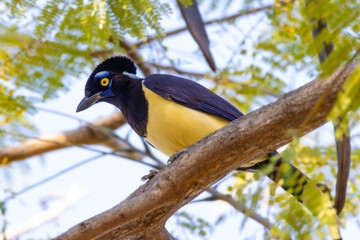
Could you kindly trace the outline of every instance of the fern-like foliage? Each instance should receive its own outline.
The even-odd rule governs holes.
[[[334,1],[318,0],[314,1],[296,1],[294,5],[290,3],[267,11],[271,24],[272,30],[262,36],[256,46],[259,50],[271,52],[271,56],[264,59],[274,67],[283,70],[290,66],[294,66],[298,68],[307,68],[312,73],[316,74],[320,72],[325,75],[329,74],[339,66],[350,59],[351,59],[355,51],[360,47],[359,43],[360,15],[359,3],[355,0],[346,1],[340,0]],[[329,59],[319,66],[317,54],[323,49],[325,43],[329,43],[334,42],[335,48]],[[318,23],[314,19],[322,19],[326,18],[328,24],[328,28],[324,30],[313,41],[312,30]],[[319,67],[314,70],[313,65],[318,65]]]
[[[163,36],[164,32],[161,23],[164,17],[172,11],[169,5],[155,0],[46,0],[42,1],[30,0],[5,0],[0,5],[0,145],[11,143],[18,132],[25,136],[31,127],[26,118],[27,114],[36,111],[35,104],[56,97],[59,91],[66,91],[71,84],[67,79],[71,76],[78,78],[97,62],[110,55],[124,53],[118,42],[125,36],[135,41],[142,40],[148,35]],[[203,75],[212,85],[214,91],[226,97],[245,113],[278,97],[284,92],[289,90],[287,82],[281,79],[281,75],[291,69],[307,71],[313,78],[330,74],[339,66],[350,61],[360,49],[360,9],[358,0],[318,0],[298,1],[275,1],[274,6],[267,9],[258,23],[250,22],[253,27],[248,33],[236,19],[217,26],[215,31],[207,29],[212,46],[220,46],[218,52],[228,47],[232,53],[217,56],[232,59],[221,59],[228,63],[218,72]],[[315,238],[319,234],[318,223],[294,200],[284,193],[277,190],[276,184],[270,183],[269,192],[262,191],[269,185],[259,174],[243,173],[236,173],[234,184],[229,187],[229,191],[237,201],[255,210],[270,199],[269,216],[276,218],[275,234],[285,238],[306,239]],[[334,146],[324,146],[316,141],[311,148],[299,141],[286,149],[282,154],[283,158],[291,161],[310,176],[315,182],[324,182],[334,189],[337,169],[336,155]],[[346,83],[330,118],[334,120],[341,118],[351,123],[352,127],[358,125],[360,115],[357,111],[360,105],[360,70],[356,69]],[[359,174],[357,168],[360,162],[360,152],[356,148],[352,153],[352,169],[354,173],[350,176],[349,189],[345,212],[355,215],[359,207]],[[212,227],[200,218],[196,219],[189,215],[183,214],[180,224],[192,232],[201,236],[211,232]],[[217,8],[220,4],[224,11],[233,7],[237,1],[230,0],[226,1],[212,0],[207,2],[208,12],[219,12]],[[335,47],[327,60],[320,65],[317,54],[323,47],[325,43],[333,42]],[[312,30],[316,23],[315,19],[327,18],[328,27],[313,40]],[[239,12],[244,13],[265,5],[262,0],[255,1],[245,0]],[[156,46],[160,56],[176,67],[181,61],[167,56],[165,46]],[[227,45],[227,39],[213,40],[211,36],[223,34],[234,38],[232,43]],[[200,54],[187,52],[181,57],[195,61]],[[192,0],[180,0],[181,3],[190,5]],[[271,206],[276,204],[281,207],[274,210]],[[272,96],[271,100],[266,101],[265,96]],[[256,28],[265,23],[266,28]],[[210,20],[204,13],[204,20]],[[241,34],[232,33],[238,30]],[[328,230],[320,229],[323,233]]]
[[[314,1],[296,1],[295,4],[290,3],[274,9],[268,10],[267,14],[271,22],[272,29],[268,33],[263,35],[255,46],[259,52],[264,53],[264,51],[272,54],[264,55],[264,60],[273,68],[285,71],[292,67],[298,70],[302,70],[306,69],[313,77],[330,75],[334,71],[341,65],[345,64],[354,59],[359,59],[360,43],[359,39],[360,35],[360,6],[358,1],[354,0],[347,1],[341,0],[332,1],[320,0]],[[344,119],[337,135],[340,136],[346,125],[347,112],[358,109],[360,105],[358,92],[360,91],[359,78],[358,69],[344,86],[347,90],[339,96],[338,103],[331,116],[331,120]],[[318,58],[318,53],[324,48],[324,44],[328,44],[331,42],[335,45],[334,49],[329,56],[326,61],[320,64]],[[318,21],[315,19],[326,19],[328,26],[314,40],[312,34],[312,28],[317,27]]]
[[[24,123],[24,113],[34,111],[33,104],[56,97],[59,90],[66,90],[70,83],[65,80],[70,75],[78,77],[83,73],[87,66],[93,65],[96,57],[105,55],[96,53],[103,51],[117,53],[122,52],[117,43],[126,34],[138,39],[144,38],[147,33],[151,32],[159,34],[163,31],[159,23],[164,15],[170,11],[168,4],[162,4],[154,0],[144,0],[138,1],[130,0],[116,1],[94,0],[90,1],[78,0],[61,1],[57,0],[51,0],[38,2],[34,0],[9,0],[4,3],[5,8],[1,11],[6,17],[0,19],[0,42],[1,46],[0,53],[0,124],[3,130],[9,131],[21,122]]]

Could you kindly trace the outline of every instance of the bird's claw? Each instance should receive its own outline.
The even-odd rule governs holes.
[[[171,156],[167,162],[168,166],[169,165],[172,163],[181,155],[187,150],[185,149],[183,149],[176,152],[176,153]]]
[[[150,170],[149,174],[146,175],[141,178],[142,181],[147,181],[151,179],[156,175],[157,175],[159,171],[155,170]]]

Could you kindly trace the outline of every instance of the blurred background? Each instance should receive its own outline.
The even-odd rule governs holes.
[[[121,0],[115,1],[89,0],[2,0],[0,4],[0,129],[0,225],[3,239],[51,239],[77,224],[118,204],[142,184],[141,178],[155,168],[160,168],[167,158],[145,143],[125,122],[119,110],[104,102],[80,113],[75,113],[76,107],[84,96],[84,85],[93,68],[103,60],[114,55],[128,55],[138,66],[138,76],[144,77],[154,73],[172,74],[196,81],[225,98],[245,113],[275,101],[284,94],[317,78],[332,74],[339,66],[353,60],[359,60],[360,38],[360,3],[356,0],[269,1],[265,0],[222,1],[214,0],[190,1]],[[179,239],[270,239],[274,237],[298,239],[330,239],[327,229],[294,199],[261,174],[234,172],[212,187],[220,194],[230,195],[233,201],[252,210],[244,213],[232,204],[206,192],[178,211],[167,223],[167,230]],[[359,232],[360,171],[357,167],[360,161],[359,110],[360,100],[354,97],[360,88],[360,72],[358,67],[344,86],[344,91],[329,118],[331,122],[280,149],[281,155],[307,174],[312,180],[326,184],[330,189],[341,219],[343,239],[353,239]],[[351,141],[351,153],[343,159],[350,167],[341,167],[341,153],[346,151],[336,147],[336,139],[346,147]],[[254,216],[259,216],[276,228],[276,233],[269,231],[263,222],[254,220]],[[336,191],[336,184],[343,187]]]

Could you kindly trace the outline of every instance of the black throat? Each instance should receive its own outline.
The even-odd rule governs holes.
[[[113,98],[106,99],[106,101],[114,105],[120,109],[127,121],[135,132],[142,137],[146,137],[146,128],[148,117],[148,105],[142,87],[142,79],[130,79],[127,84],[120,93],[115,92],[116,96]]]

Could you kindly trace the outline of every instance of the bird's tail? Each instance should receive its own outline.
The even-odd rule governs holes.
[[[332,203],[329,196],[322,191],[316,184],[309,179],[298,169],[290,163],[282,159],[277,152],[271,152],[267,160],[256,164],[250,168],[240,169],[238,170],[251,170],[264,171],[270,179],[271,179],[285,190],[290,193],[310,211],[314,216],[318,218],[321,224],[328,226],[331,237],[335,240],[341,239],[339,228],[339,224],[340,222],[336,214],[336,210],[332,207]]]

